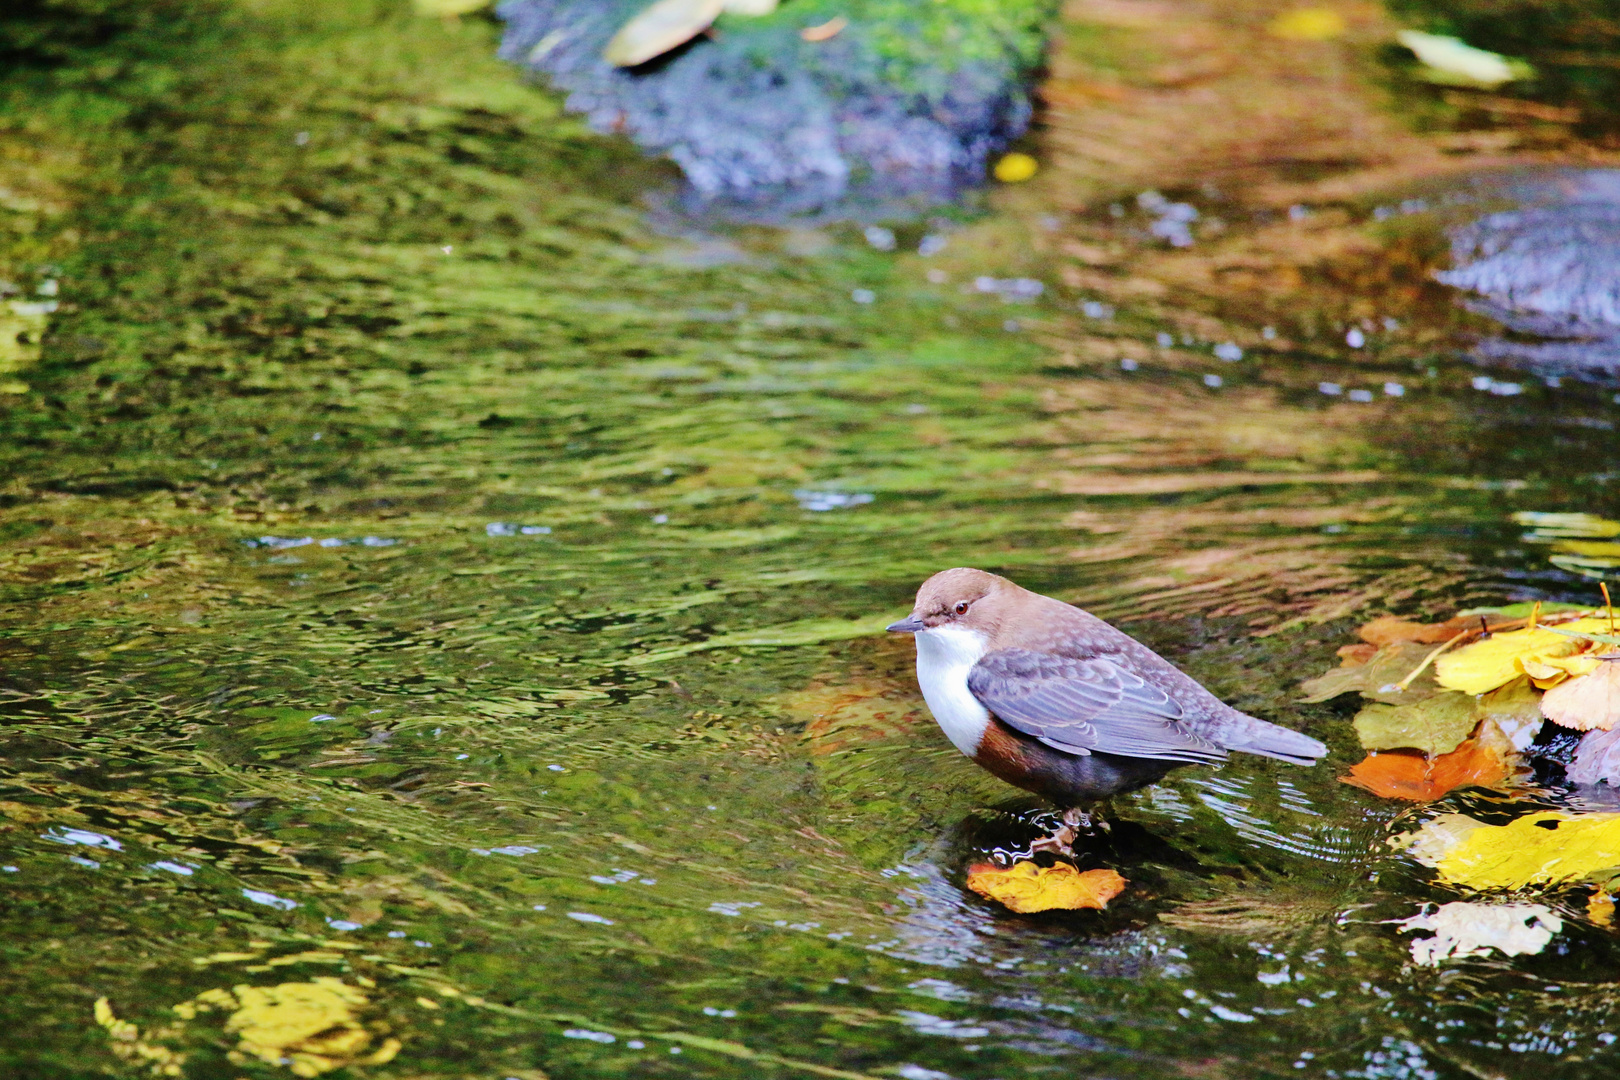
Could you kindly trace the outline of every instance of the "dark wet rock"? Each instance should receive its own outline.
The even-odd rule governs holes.
[[[1443,282],[1476,294],[1467,306],[1500,322],[1513,334],[1481,342],[1476,351],[1480,360],[1520,367],[1544,376],[1573,376],[1608,382],[1620,381],[1620,170],[1565,171],[1550,179],[1523,184],[1512,192],[1520,207],[1489,215],[1453,232],[1454,269],[1436,275]]]
[[[616,69],[601,58],[606,41],[648,0],[509,0],[497,9],[508,25],[500,55],[544,74],[598,132],[627,134],[649,151],[667,155],[684,170],[697,201],[753,209],[765,215],[815,212],[849,198],[944,197],[983,177],[989,158],[1024,131],[1031,113],[1026,86],[1041,57],[1043,27],[1057,6],[1049,0],[1011,0],[992,8],[932,0],[896,0],[870,5],[831,41],[805,42],[798,32],[847,11],[824,0],[789,0],[773,15],[761,18],[722,17],[712,37],[704,37],[633,70]]]

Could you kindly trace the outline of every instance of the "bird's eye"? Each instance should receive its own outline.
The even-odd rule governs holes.
[[[969,603],[965,601],[961,601],[956,604],[954,608],[955,614],[960,615],[965,614],[969,607]]]

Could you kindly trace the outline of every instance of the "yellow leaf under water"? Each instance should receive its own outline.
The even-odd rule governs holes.
[[[1016,912],[1029,913],[1055,909],[1102,909],[1125,888],[1126,879],[1111,869],[1095,869],[1082,872],[1067,863],[1042,868],[1032,861],[1021,861],[1006,869],[989,864],[978,864],[968,869],[967,886],[978,894],[997,901]]]
[[[1023,153],[1013,152],[1005,155],[996,162],[993,171],[994,178],[1003,183],[1016,183],[1029,180],[1038,172],[1039,166],[1035,158]]]
[[[1269,24],[1268,31],[1273,36],[1287,40],[1328,40],[1343,35],[1347,29],[1347,23],[1341,14],[1334,9],[1322,7],[1310,7],[1290,10],[1279,15]]]
[[[401,1046],[397,1039],[386,1039],[369,1054],[373,1035],[360,1022],[356,1013],[369,1003],[364,992],[332,976],[319,976],[308,982],[293,982],[261,987],[240,984],[232,990],[211,989],[174,1009],[184,1019],[191,1019],[200,1012],[231,1010],[224,1029],[240,1038],[235,1054],[255,1057],[268,1063],[286,1065],[295,1076],[311,1077],[352,1064],[379,1064],[392,1059]]]

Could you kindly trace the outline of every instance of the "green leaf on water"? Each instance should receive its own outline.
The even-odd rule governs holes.
[[[1339,667],[1301,684],[1306,696],[1300,699],[1304,703],[1324,702],[1345,693],[1360,692],[1366,697],[1391,704],[1411,704],[1434,696],[1439,690],[1432,677],[1432,667],[1426,670],[1404,691],[1387,691],[1382,688],[1397,684],[1421,664],[1435,646],[1421,644],[1403,643],[1383,647],[1365,664],[1354,667]]]
[[[1440,693],[1420,702],[1406,705],[1371,704],[1362,709],[1354,719],[1353,724],[1363,748],[1373,750],[1417,749],[1432,757],[1454,751],[1472,732],[1479,720],[1477,702],[1472,696],[1453,691]]]

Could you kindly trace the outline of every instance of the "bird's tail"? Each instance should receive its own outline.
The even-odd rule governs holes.
[[[1273,758],[1295,764],[1309,766],[1327,754],[1327,748],[1322,742],[1296,731],[1245,715],[1246,721],[1239,740],[1228,742],[1228,749]]]

